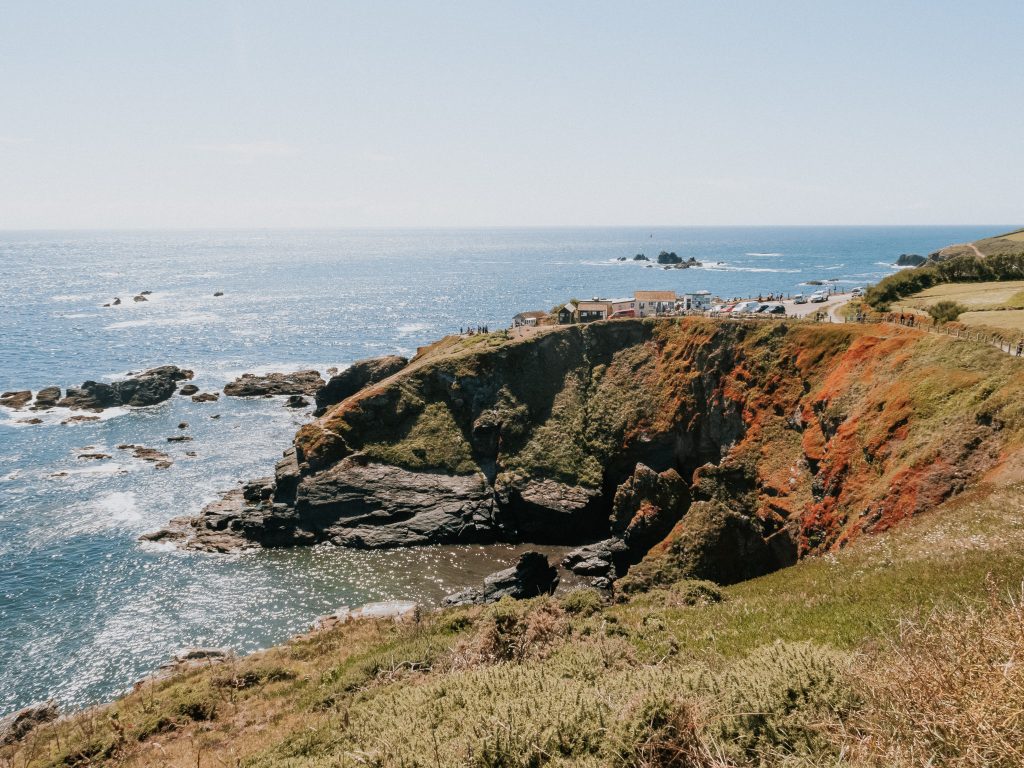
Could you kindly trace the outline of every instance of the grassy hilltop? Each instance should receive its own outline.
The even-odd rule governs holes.
[[[1021,764],[1024,619],[1018,604],[1024,555],[1023,485],[1024,383],[1020,362],[983,345],[891,326],[689,320],[608,322],[509,341],[497,335],[445,340],[419,357],[407,370],[340,404],[296,436],[305,458],[326,465],[354,452],[420,471],[544,477],[600,488],[614,482],[638,460],[659,469],[670,464],[692,477],[693,502],[667,537],[619,583],[613,602],[594,591],[423,614],[408,623],[361,621],[314,633],[249,657],[191,668],[148,683],[116,702],[41,728],[21,744],[0,748],[10,766],[633,766],[1008,766]],[[732,561],[732,571],[710,570],[724,583],[744,574],[743,554],[711,547],[721,517],[792,539],[801,560],[790,567],[727,585],[701,579],[716,558]]]

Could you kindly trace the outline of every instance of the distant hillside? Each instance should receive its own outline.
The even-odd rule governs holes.
[[[950,245],[934,253],[930,254],[929,259],[933,261],[944,261],[955,257],[964,255],[985,257],[999,255],[1015,254],[1024,250],[1024,229],[1019,229],[1007,233],[983,239],[970,243]]]

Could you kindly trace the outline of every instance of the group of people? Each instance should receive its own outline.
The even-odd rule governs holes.
[[[918,318],[912,313],[889,313],[886,318],[887,322],[901,325],[909,327],[915,327]]]
[[[472,335],[489,333],[489,329],[487,325],[479,325],[475,326],[468,326],[464,329],[460,327],[459,335]]]

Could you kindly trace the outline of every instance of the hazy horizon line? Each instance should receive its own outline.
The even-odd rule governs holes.
[[[222,232],[285,231],[381,231],[496,230],[630,229],[648,229],[652,230],[712,228],[924,228],[970,227],[1002,229],[1009,226],[1008,232],[1024,226],[1024,224],[955,222],[935,224],[905,223],[879,224],[875,223],[779,224],[753,224],[743,223],[719,224],[541,224],[463,225],[409,225],[273,226],[269,227],[219,226],[172,227],[158,226],[120,227],[0,227],[0,233],[41,232],[187,232],[210,231]]]

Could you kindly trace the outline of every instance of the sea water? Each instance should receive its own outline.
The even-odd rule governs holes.
[[[517,311],[551,308],[571,298],[630,296],[635,289],[707,290],[724,297],[813,291],[805,281],[828,280],[841,289],[868,284],[892,272],[901,252],[922,253],[992,234],[1000,227],[777,228],[645,228],[200,232],[0,232],[0,391],[113,380],[146,367],[170,363],[195,370],[195,384],[212,391],[244,372],[340,367],[360,358],[394,353],[412,356],[418,346],[465,327],[506,328]],[[430,603],[513,561],[517,547],[432,547],[386,552],[359,552],[325,547],[228,555],[190,553],[139,542],[137,537],[179,515],[190,514],[241,480],[268,474],[308,413],[285,409],[280,398],[199,403],[177,396],[153,408],[108,410],[99,421],[62,425],[69,412],[0,411],[0,714],[47,697],[72,707],[110,698],[187,646],[226,646],[243,653],[273,644],[307,628],[317,615],[372,600],[410,598]],[[653,260],[662,249],[702,261],[703,268],[665,270],[631,258],[641,252]],[[122,443],[149,446],[168,453],[175,463],[163,471],[116,447]],[[193,437],[191,442],[166,442],[177,433]],[[83,453],[109,454],[111,459],[81,459]],[[36,415],[45,421],[35,426],[19,421]],[[132,301],[141,291],[151,291],[145,302]]]

